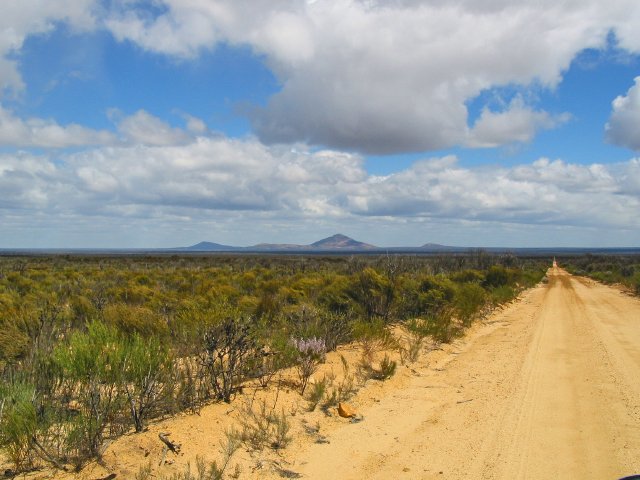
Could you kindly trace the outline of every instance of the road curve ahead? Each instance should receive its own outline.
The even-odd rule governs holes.
[[[574,277],[554,266],[548,273],[549,282],[528,291],[518,300],[454,345],[447,358],[436,359],[433,353],[416,368],[417,375],[404,387],[390,393],[363,411],[365,420],[357,424],[346,424],[329,433],[330,444],[304,446],[291,454],[291,465],[307,478],[450,479],[616,479],[640,472],[640,301],[616,290],[582,278]]]

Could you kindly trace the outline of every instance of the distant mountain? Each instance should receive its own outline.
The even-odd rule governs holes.
[[[465,251],[469,249],[462,247],[456,247],[444,245],[433,243],[426,243],[419,248],[431,252],[456,252]]]
[[[240,250],[242,247],[237,247],[225,245],[220,244],[211,242],[204,241],[197,244],[190,246],[177,248],[177,250],[188,251],[204,252],[208,252],[221,251],[219,252]]]
[[[341,234],[337,234],[332,236],[331,236],[313,243],[310,246],[317,249],[349,249],[351,250],[356,249],[360,250],[375,249],[378,247],[362,242],[357,241],[351,238]]]
[[[292,244],[277,244],[265,243],[261,243],[250,247],[246,247],[247,250],[275,251],[286,250],[300,250],[309,249],[309,246],[304,245]]]
[[[330,237],[320,240],[309,245],[287,244],[280,244],[262,243],[248,247],[238,247],[218,244],[204,241],[192,246],[175,249],[180,251],[201,252],[249,251],[305,251],[328,250],[374,250],[378,248],[372,245],[362,242],[357,241],[351,238],[341,234],[337,234]]]
[[[423,245],[422,246],[421,248],[431,249],[446,248],[451,248],[444,245],[435,243],[427,243]]]

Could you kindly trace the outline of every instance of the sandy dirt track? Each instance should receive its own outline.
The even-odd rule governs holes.
[[[554,268],[549,271],[549,283],[532,289],[457,344],[457,350],[421,366],[411,380],[400,389],[392,391],[363,411],[365,421],[341,426],[329,433],[330,444],[301,446],[299,450],[286,452],[293,470],[307,478],[328,479],[392,478],[547,479],[614,479],[640,472],[640,302],[612,288],[571,276],[561,269]]]

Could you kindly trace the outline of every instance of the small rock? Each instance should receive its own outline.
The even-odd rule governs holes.
[[[344,418],[352,418],[356,416],[356,412],[355,411],[352,407],[345,403],[339,403],[338,406],[337,410],[339,415]]]

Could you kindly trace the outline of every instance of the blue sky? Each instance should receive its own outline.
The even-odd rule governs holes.
[[[640,246],[640,33],[640,4],[635,0],[551,2],[404,0],[201,0],[179,1],[7,0],[0,7],[0,247],[171,247],[205,240],[238,245],[271,242],[309,243],[337,232],[382,246],[415,246],[430,242],[467,246]]]

